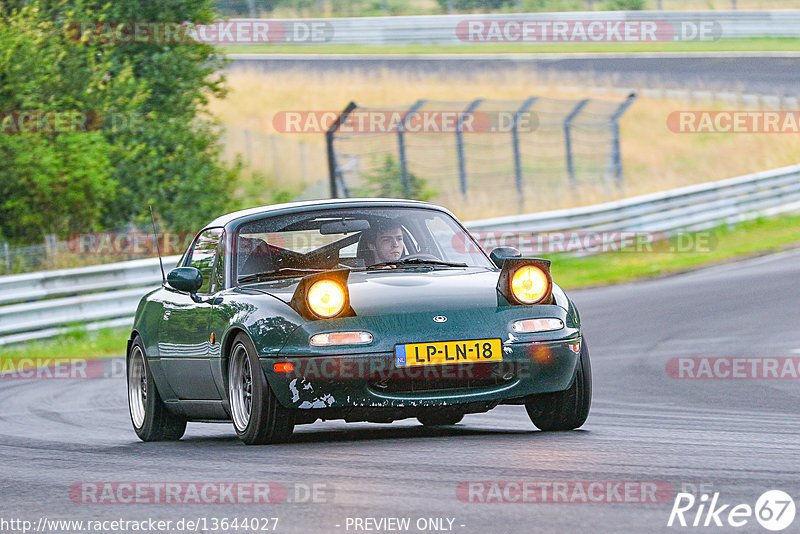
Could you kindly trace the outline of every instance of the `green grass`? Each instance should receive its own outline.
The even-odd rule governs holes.
[[[708,231],[705,235],[711,235],[710,245],[702,251],[689,253],[673,252],[626,252],[608,253],[582,257],[570,257],[562,255],[544,255],[553,261],[551,269],[554,278],[558,284],[567,289],[571,289],[625,282],[689,270],[710,264],[748,256],[778,251],[800,245],[800,215],[740,223],[736,228],[720,228]],[[6,360],[15,361],[25,358],[47,361],[52,358],[65,359],[88,359],[124,355],[129,329],[108,329],[92,332],[76,329],[53,340],[35,341],[9,347],[0,347],[0,369]],[[655,244],[652,249],[657,250],[663,245]]]
[[[579,257],[574,256],[554,255],[545,256],[552,261],[551,271],[556,282],[566,289],[613,284],[690,270],[702,266],[738,258],[775,252],[800,245],[800,215],[770,219],[758,220],[741,223],[734,228],[719,228],[707,231],[713,237],[709,241],[712,245],[699,252],[618,252]],[[654,245],[653,249],[658,251],[658,246]]]
[[[126,343],[131,329],[118,328],[112,329],[103,329],[91,332],[78,328],[73,328],[69,332],[52,339],[32,341],[8,346],[0,346],[0,363],[8,361],[16,362],[22,359],[30,359],[41,362],[45,365],[53,363],[53,360],[75,360],[99,358],[124,355],[126,351]]]
[[[230,45],[218,46],[221,52],[227,54],[267,53],[282,54],[433,54],[484,53],[614,53],[637,52],[726,52],[749,51],[757,52],[768,51],[800,51],[800,39],[790,38],[749,38],[712,41],[698,41],[623,43],[608,42],[604,43],[498,43],[438,45],[323,45],[280,45]]]

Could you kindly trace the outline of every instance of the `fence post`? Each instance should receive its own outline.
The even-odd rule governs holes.
[[[621,189],[623,186],[623,177],[620,142],[619,120],[622,115],[635,100],[637,97],[636,93],[630,93],[626,99],[615,111],[610,118],[611,122],[612,138],[612,147],[611,159],[612,171],[617,187]]]
[[[565,139],[566,159],[568,175],[570,182],[574,185],[576,182],[573,158],[571,136],[571,128],[573,120],[588,103],[591,100],[587,98],[580,101],[565,118],[563,127]]]
[[[11,268],[10,253],[9,246],[8,242],[4,242],[3,245],[3,249],[5,262],[6,272],[9,273],[11,272]]]
[[[459,115],[457,123],[456,136],[457,154],[458,160],[460,189],[464,197],[467,193],[466,171],[464,158],[463,137],[463,127],[464,119],[468,116],[484,101],[482,97],[471,102],[465,111]]]
[[[257,17],[256,9],[255,4],[255,0],[248,0],[248,6],[249,16],[254,19]]]
[[[338,169],[333,144],[335,132],[346,118],[357,106],[354,102],[350,102],[326,132],[326,142],[328,162],[330,194],[331,198],[338,198],[337,177]]]
[[[398,134],[398,148],[401,170],[401,180],[405,196],[410,199],[411,193],[411,186],[407,168],[407,162],[405,142],[405,130],[407,120],[411,114],[419,110],[426,101],[425,99],[420,99],[409,108],[398,125],[397,136]]]
[[[57,236],[54,234],[45,234],[45,247],[48,263],[51,268],[54,268],[56,264],[56,255],[58,242],[57,241]]]
[[[521,156],[519,144],[518,125],[519,119],[523,113],[527,112],[537,99],[539,97],[531,97],[524,101],[520,108],[515,113],[512,122],[512,143],[514,159],[515,179],[515,183],[518,195],[519,210],[522,211],[524,204],[524,193]]]

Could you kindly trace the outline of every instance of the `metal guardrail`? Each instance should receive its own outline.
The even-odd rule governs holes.
[[[671,236],[679,231],[700,230],[753,218],[800,210],[800,164],[768,171],[585,207],[473,221],[465,223],[470,231],[550,232],[564,230],[593,230],[597,231],[632,230],[660,232]],[[91,330],[109,326],[125,326],[130,324],[140,297],[159,283],[160,272],[156,258],[83,268],[33,273],[0,277],[0,305],[0,330],[0,345],[54,336],[67,330],[68,325],[79,323]],[[167,269],[178,262],[178,255],[164,258]]]
[[[457,44],[465,42],[463,32],[468,22],[513,21],[523,24],[556,21],[571,24],[579,21],[586,25],[594,21],[608,22],[649,21],[673,25],[677,33],[686,28],[687,34],[678,34],[679,38],[690,39],[693,31],[700,29],[699,23],[706,23],[703,27],[710,31],[714,39],[726,39],[764,37],[800,37],[800,10],[796,9],[740,11],[736,10],[676,11],[595,11],[578,12],[482,14],[330,18],[308,19],[268,19],[283,24],[290,29],[303,28],[302,34],[309,37],[293,41],[300,46],[307,44],[353,44],[376,45],[433,44]],[[230,23],[251,22],[261,19],[230,19]],[[265,44],[243,40],[235,44]],[[304,28],[317,28],[317,32],[313,33]],[[587,36],[587,42],[597,42]],[[573,38],[564,42],[576,42]]]

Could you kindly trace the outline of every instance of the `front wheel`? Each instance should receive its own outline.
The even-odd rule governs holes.
[[[572,386],[566,390],[558,392],[541,394],[531,396],[525,404],[528,415],[535,426],[543,431],[570,430],[578,428],[584,424],[590,410],[592,389],[592,378],[590,361],[588,349],[585,339],[582,339],[580,356]]]
[[[131,419],[135,432],[142,441],[162,441],[179,440],[185,432],[187,422],[185,417],[170,411],[162,400],[156,388],[150,368],[145,355],[142,340],[138,336],[134,339],[127,363],[128,393],[129,408]]]
[[[249,338],[242,333],[235,338],[230,355],[228,373],[228,394],[234,427],[239,438],[248,445],[281,443],[288,440],[294,430],[294,418],[291,410],[281,406],[268,384],[259,362],[255,348]]]

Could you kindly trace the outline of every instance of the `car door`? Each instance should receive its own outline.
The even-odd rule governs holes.
[[[171,387],[180,399],[193,400],[219,400],[220,396],[213,379],[210,360],[210,333],[209,324],[214,293],[221,289],[214,273],[217,263],[216,258],[223,235],[222,228],[211,228],[198,235],[182,265],[197,268],[202,275],[203,284],[195,296],[168,287],[170,298],[164,301],[163,314],[159,330],[159,350],[162,367]]]

